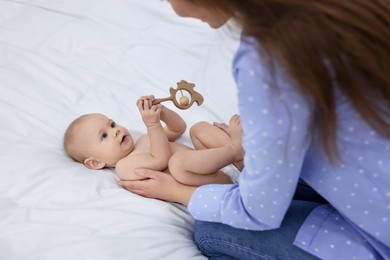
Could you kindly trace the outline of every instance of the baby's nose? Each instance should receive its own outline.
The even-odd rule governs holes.
[[[119,129],[114,129],[114,136],[117,137],[119,135],[120,131]]]

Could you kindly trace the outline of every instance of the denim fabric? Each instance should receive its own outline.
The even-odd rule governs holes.
[[[210,259],[226,260],[233,259],[251,260],[254,259],[287,259],[291,260],[296,259],[318,259],[303,250],[293,245],[294,238],[302,224],[311,211],[325,201],[324,199],[303,183],[299,183],[294,199],[298,198],[301,200],[293,200],[288,210],[280,228],[272,230],[262,231],[256,231],[237,229],[224,224],[200,221],[195,221],[194,234],[194,239],[199,249],[204,255]]]

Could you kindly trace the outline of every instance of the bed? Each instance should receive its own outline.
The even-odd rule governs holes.
[[[144,259],[197,260],[204,259],[192,241],[193,219],[184,206],[141,197],[125,190],[118,185],[116,176],[112,170],[92,171],[66,157],[62,147],[63,135],[69,123],[79,115],[92,112],[104,113],[128,128],[136,136],[146,131],[135,104],[139,96],[152,94],[158,97],[169,97],[169,89],[182,79],[195,84],[197,91],[203,95],[205,101],[201,106],[193,105],[189,110],[179,110],[170,103],[163,103],[178,112],[190,126],[199,121],[227,121],[236,111],[236,96],[234,83],[231,74],[231,60],[238,45],[238,37],[231,36],[229,24],[220,30],[212,30],[205,24],[195,20],[177,17],[165,0],[0,0],[0,221],[0,259],[8,260],[19,259],[39,260],[48,259]],[[187,131],[179,141],[191,145]]]

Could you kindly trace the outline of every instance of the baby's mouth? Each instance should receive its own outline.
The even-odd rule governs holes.
[[[124,143],[125,140],[127,136],[125,134],[122,138],[122,139],[120,144]]]

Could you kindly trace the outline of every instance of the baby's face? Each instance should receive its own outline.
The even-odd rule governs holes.
[[[88,157],[93,157],[102,162],[104,162],[106,167],[114,167],[119,160],[127,156],[134,148],[134,142],[128,130],[124,127],[115,123],[115,122],[104,115],[100,114],[91,114],[84,118],[79,127],[79,139],[80,148],[86,151]]]

